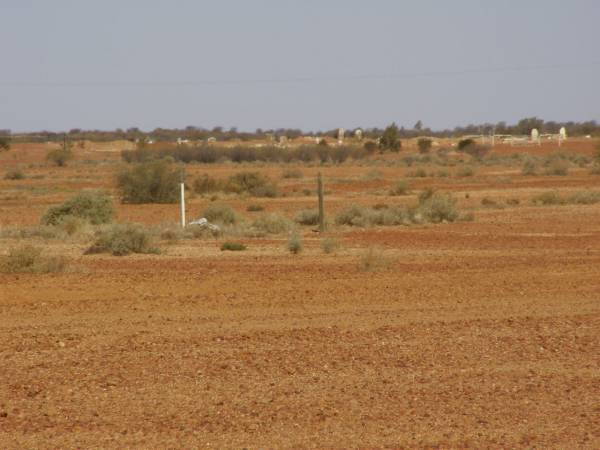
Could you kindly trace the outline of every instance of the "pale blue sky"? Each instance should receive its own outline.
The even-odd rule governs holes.
[[[509,121],[535,115],[550,120],[600,120],[600,1],[594,0],[477,0],[369,0],[245,0],[0,0],[0,127],[16,131],[86,129],[140,128],[200,126],[211,128],[218,125],[243,129],[290,127],[313,130],[360,126],[382,126],[392,122],[409,127],[419,120],[436,129],[471,123]],[[526,68],[536,66],[537,70],[486,71],[498,68]]]

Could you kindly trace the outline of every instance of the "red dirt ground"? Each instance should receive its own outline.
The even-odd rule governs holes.
[[[108,255],[82,256],[85,243],[31,240],[53,253],[67,255],[72,261],[68,272],[56,274],[0,274],[0,448],[600,448],[600,205],[532,207],[527,199],[551,188],[563,193],[600,188],[600,178],[578,168],[565,177],[523,177],[517,168],[478,167],[473,179],[431,178],[412,180],[414,190],[431,185],[453,192],[462,208],[474,208],[475,222],[419,226],[331,230],[343,243],[338,252],[324,255],[317,234],[304,230],[305,251],[296,257],[284,251],[285,237],[244,240],[250,248],[239,255],[219,252],[220,241],[184,241],[166,246],[162,255],[117,258]],[[87,165],[81,162],[63,170],[41,166],[24,170],[45,178],[0,182],[0,215],[3,225],[35,224],[48,206],[63,200],[81,186],[113,188],[114,163]],[[354,182],[331,183],[327,206],[334,211],[347,203],[412,202],[415,197],[397,198],[370,192],[387,188],[407,168],[379,166],[380,180],[364,181],[372,167],[303,168],[304,180],[278,180],[283,167],[261,167],[285,188],[304,185],[312,188],[315,172]],[[227,201],[243,213],[249,203],[264,203],[268,211],[286,211],[288,215],[315,202],[311,197],[293,196],[273,199],[232,198]],[[120,205],[119,218],[157,224],[162,216],[177,219],[177,206]],[[377,271],[360,271],[358,261],[369,246],[379,246],[390,265]],[[480,199],[520,198],[521,205],[482,209]],[[194,175],[209,171],[227,176],[236,166],[189,166]],[[209,201],[199,196],[190,200],[190,208],[196,213]],[[1,254],[16,241],[0,238]]]

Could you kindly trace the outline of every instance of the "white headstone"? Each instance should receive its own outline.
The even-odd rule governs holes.
[[[536,142],[539,140],[539,133],[538,129],[534,128],[531,132],[531,141]]]
[[[356,129],[354,133],[357,140],[362,140],[363,136],[363,131],[360,129]]]
[[[345,129],[343,128],[339,128],[338,131],[338,139],[343,141],[345,133]]]
[[[559,131],[559,136],[561,140],[566,140],[567,138],[567,132],[565,127],[561,127]]]

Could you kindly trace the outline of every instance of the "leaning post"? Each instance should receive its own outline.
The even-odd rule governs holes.
[[[186,219],[185,196],[185,169],[182,163],[180,171],[180,201],[181,221],[181,225],[184,229],[186,225]]]
[[[318,199],[319,221],[319,232],[324,232],[325,230],[324,204],[323,184],[322,177],[321,173],[319,171],[317,180],[318,182],[318,187],[317,191],[318,195]]]

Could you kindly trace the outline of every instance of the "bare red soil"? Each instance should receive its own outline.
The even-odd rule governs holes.
[[[530,206],[530,196],[553,188],[563,193],[600,188],[600,177],[576,168],[565,177],[522,177],[519,168],[477,167],[475,177],[413,179],[413,190],[432,185],[455,194],[462,209],[474,208],[475,222],[403,227],[333,228],[342,245],[337,253],[322,254],[318,235],[304,229],[304,253],[294,256],[285,251],[285,237],[246,240],[248,251],[234,255],[219,251],[220,240],[184,241],[166,246],[162,255],[118,257],[105,255],[83,256],[85,243],[31,241],[72,259],[68,272],[55,274],[0,274],[0,448],[600,448],[600,205]],[[45,178],[0,182],[0,217],[4,226],[35,224],[48,206],[61,201],[83,186],[114,190],[115,163],[84,164],[80,162],[65,169],[37,166],[25,171]],[[414,202],[414,195],[406,198],[376,194],[407,172],[405,167],[376,167],[383,175],[374,181],[364,177],[373,167],[303,168],[305,179],[279,181],[283,189],[312,185],[318,169],[329,179],[328,212],[350,203]],[[151,223],[177,220],[177,205],[119,205],[119,219]],[[226,201],[244,214],[249,203],[263,203],[267,209],[293,215],[299,208],[313,207],[314,199],[299,195],[273,199],[231,198]],[[369,246],[381,247],[390,265],[377,271],[360,271],[359,260]],[[207,172],[228,176],[238,166],[189,166],[192,174]],[[520,205],[482,209],[480,199],[520,199]],[[198,196],[190,200],[190,209],[197,214],[209,200]],[[282,167],[258,168],[277,180]],[[0,238],[0,252],[17,242]],[[34,147],[27,158],[42,160]],[[3,155],[0,166],[12,159]]]

